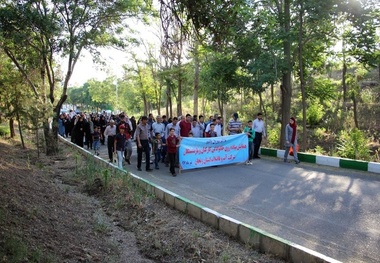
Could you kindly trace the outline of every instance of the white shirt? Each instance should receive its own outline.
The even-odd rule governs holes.
[[[265,124],[263,120],[259,120],[257,117],[253,122],[253,127],[255,131],[255,132],[262,133],[263,136],[266,137],[265,126]]]
[[[112,125],[114,126],[112,127],[109,125],[108,125],[105,130],[104,132],[104,136],[106,137],[111,136],[115,136],[116,134],[116,125]]]

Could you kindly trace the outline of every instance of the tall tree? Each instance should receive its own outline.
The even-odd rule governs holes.
[[[96,48],[113,45],[124,47],[126,43],[121,34],[128,27],[126,18],[138,15],[149,10],[151,1],[127,0],[104,1],[100,0],[86,1],[64,0],[5,0],[0,9],[0,44],[28,82],[36,97],[45,103],[45,110],[54,109],[50,116],[54,116],[54,121],[51,130],[49,119],[44,120],[44,130],[48,156],[58,153],[58,123],[59,111],[66,99],[68,85],[76,64],[83,50],[87,49],[95,56],[99,55]],[[58,57],[64,57],[67,68],[62,79],[56,74]],[[41,79],[37,82],[33,82],[26,73],[30,70],[39,70]],[[63,91],[57,102],[55,91],[61,80],[63,84]]]

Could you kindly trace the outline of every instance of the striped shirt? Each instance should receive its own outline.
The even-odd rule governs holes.
[[[234,120],[236,119],[231,119],[228,123],[229,136],[230,135],[238,134],[242,132],[242,124],[240,120],[238,119]],[[239,129],[240,130],[235,130],[235,129]],[[231,129],[233,130],[230,130]]]

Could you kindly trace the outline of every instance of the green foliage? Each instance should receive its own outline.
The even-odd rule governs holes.
[[[325,129],[323,128],[317,127],[319,128],[314,129],[313,133],[316,138],[318,138],[318,140],[322,141],[326,133]]]
[[[10,132],[9,127],[3,126],[1,124],[0,129],[0,136],[4,136],[5,137],[10,135]]]
[[[269,130],[267,135],[268,137],[268,146],[272,148],[278,148],[279,146],[281,130],[281,125],[280,123],[276,123],[275,126],[270,129]]]
[[[215,57],[203,66],[201,73],[202,87],[202,92],[204,97],[211,101],[219,101],[225,103],[229,101],[231,94],[231,90],[239,85],[239,81],[240,77],[237,71],[238,69],[238,64],[236,59],[229,55],[215,54]]]
[[[307,123],[312,126],[319,124],[322,119],[324,115],[324,106],[318,103],[319,102],[313,102],[315,103],[311,103],[311,105],[307,108],[306,115]]]
[[[323,148],[322,146],[317,145],[313,151],[316,155],[326,155],[326,153]]]
[[[343,130],[340,133],[338,138],[337,153],[340,157],[348,158],[353,159],[369,161],[370,159],[369,140],[370,139],[366,138],[364,132],[357,129],[354,129],[349,131]]]
[[[22,262],[41,263],[51,263],[56,262],[53,256],[39,248],[32,249],[25,244],[25,242],[18,237],[14,236],[10,237],[4,237],[0,242],[0,256],[1,262],[16,263]]]
[[[314,78],[310,84],[310,86],[307,86],[306,91],[306,97],[312,101],[317,101],[322,105],[326,105],[328,101],[331,101],[336,99],[337,95],[337,89],[339,84],[335,81],[332,80],[328,78]]]

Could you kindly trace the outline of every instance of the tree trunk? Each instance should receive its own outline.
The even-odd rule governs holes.
[[[163,86],[160,82],[159,86],[159,90],[158,101],[158,115],[161,115],[161,106],[162,92]]]
[[[171,110],[169,114],[169,103],[170,93],[169,95],[170,89],[168,85],[166,85],[166,106],[165,104],[166,110],[166,114],[167,118],[171,117]],[[167,82],[166,84],[168,84]]]
[[[196,115],[198,115],[198,100],[199,82],[199,75],[200,71],[199,60],[198,46],[198,42],[197,39],[195,44],[194,51],[194,61],[195,65],[194,84],[194,95],[193,93],[194,100],[194,104],[193,113]]]
[[[260,110],[263,114],[264,118],[265,130],[268,131],[268,118],[266,110],[264,104],[262,97],[262,92],[259,92],[259,97],[260,105],[263,105],[261,106],[260,106]],[[266,135],[268,136],[268,132]]]
[[[260,111],[264,114],[262,115],[267,116],[267,114],[264,104],[262,97],[262,92],[259,92],[260,109]]]
[[[46,155],[48,156],[52,156],[58,154],[58,124],[57,115],[55,118],[54,117],[51,125],[49,120],[44,121],[43,123],[44,133],[46,148]]]
[[[147,116],[148,116],[148,109],[149,111],[148,107],[149,107],[146,96],[147,95],[143,94],[144,111],[144,115]]]
[[[26,148],[25,145],[25,144],[22,131],[21,122],[19,115],[19,114],[20,113],[16,112],[16,117],[17,119],[19,132],[22,145],[23,150],[24,149]]]
[[[354,120],[355,126],[358,130],[359,129],[358,118],[357,105],[357,101],[356,96],[354,93],[352,96],[353,105],[354,115]]]
[[[173,110],[172,99],[170,95],[169,99],[170,113],[170,117],[173,117]]]
[[[299,72],[300,82],[302,97],[302,109],[303,123],[302,121],[303,129],[303,136],[301,148],[305,151],[307,147],[307,137],[306,116],[306,101],[305,82],[304,78],[303,59],[303,28],[303,3],[304,2],[300,1],[300,6],[299,23],[300,21],[299,34],[298,42],[299,48],[298,56],[299,62]]]
[[[291,53],[291,43],[289,38],[290,26],[290,0],[284,0],[284,20],[283,24],[284,32],[286,36],[283,45],[285,61],[287,67],[283,73],[282,80],[281,92],[282,114],[282,120],[280,140],[280,145],[284,145],[285,139],[285,129],[287,124],[290,117],[291,99],[292,94],[291,77],[292,72]]]
[[[271,87],[271,102],[273,114],[275,111],[274,96],[274,85],[272,82]]]
[[[178,88],[177,107],[177,116],[182,115],[182,73],[183,75],[182,68],[182,60],[183,40],[183,33],[181,29],[180,35],[180,39],[178,45],[177,63],[178,69]]]
[[[9,121],[10,137],[13,138],[15,137],[14,120],[13,118],[10,118]]]
[[[165,112],[168,119],[170,117],[169,112],[169,101],[167,93],[166,95],[166,99]]]
[[[206,102],[205,98],[203,96],[202,99],[202,114],[204,115],[205,114]],[[206,119],[206,116],[203,117]]]
[[[347,85],[346,80],[347,68],[345,52],[345,41],[343,40],[342,48],[343,58],[343,62],[342,79],[343,97],[343,107],[345,110],[347,98]]]
[[[182,74],[180,64],[180,59],[179,57],[178,64],[179,62],[178,81],[178,88],[177,105],[177,116],[183,115],[182,114]]]

